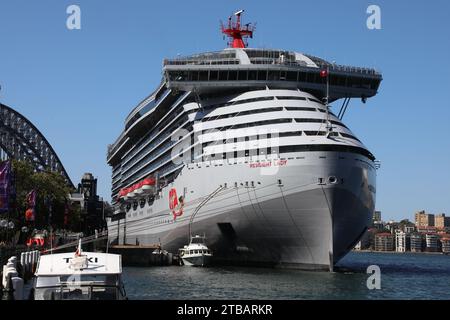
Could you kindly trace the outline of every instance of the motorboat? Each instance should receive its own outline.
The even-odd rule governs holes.
[[[31,295],[31,299],[38,300],[126,300],[126,295],[124,285],[121,278],[122,268],[121,255],[105,253],[89,252],[83,252],[81,249],[81,240],[75,253],[48,254],[40,257],[36,271]]]
[[[191,237],[189,245],[185,246],[179,250],[179,255],[184,265],[189,266],[201,266],[201,267],[209,265],[213,256],[211,251],[206,245],[206,237],[197,235],[192,237]]]

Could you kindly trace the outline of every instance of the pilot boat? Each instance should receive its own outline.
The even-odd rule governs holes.
[[[41,256],[39,260],[32,289],[31,298],[35,300],[122,300],[126,299],[126,292],[121,278],[122,270],[121,256],[115,254],[91,252],[83,252],[81,248],[81,239],[75,253],[70,253],[52,254]]]

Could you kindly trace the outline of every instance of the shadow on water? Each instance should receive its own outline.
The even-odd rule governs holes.
[[[308,299],[429,299],[450,299],[450,257],[430,255],[404,255],[369,253],[350,253],[337,265],[337,272],[331,273],[293,270],[243,267],[213,267],[209,268],[177,267],[124,268],[124,280],[130,299],[149,299],[156,300],[175,299],[179,300],[214,299],[287,299],[291,300]],[[378,265],[381,270],[382,290],[369,290],[366,283],[369,276],[366,272],[368,265]]]

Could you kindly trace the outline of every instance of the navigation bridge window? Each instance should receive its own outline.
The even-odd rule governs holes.
[[[317,68],[312,68],[315,70],[268,70],[266,65],[262,66],[265,70],[253,70],[243,69],[240,64],[235,70],[168,70],[166,74],[169,81],[176,82],[194,82],[225,81],[260,81],[264,82],[271,81],[281,81],[296,82],[313,83],[323,85],[324,81],[320,76]],[[358,77],[352,77],[344,74],[340,75],[335,74],[329,76],[330,86],[342,86],[354,88],[362,88],[374,90],[378,88],[381,79],[377,79]]]

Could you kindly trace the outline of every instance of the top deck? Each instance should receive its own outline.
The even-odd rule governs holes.
[[[328,70],[329,76],[329,97],[330,101],[346,98],[368,98],[375,95],[382,80],[382,74],[372,68],[367,68],[339,65],[314,56],[290,51],[247,48],[228,48],[218,52],[209,52],[172,59],[164,59],[163,69],[168,88],[186,91],[195,91],[199,93],[224,90],[261,87],[280,88],[296,88],[308,91],[319,97],[324,97],[326,89],[326,79],[320,76],[321,70]]]
[[[87,275],[103,275],[121,274],[122,270],[121,255],[103,253],[83,252],[83,255],[86,255],[88,260],[87,267],[79,270],[74,270],[71,266],[71,261],[74,257],[74,253],[66,253],[47,255],[41,256],[39,262],[36,273],[36,276],[69,276],[74,274]]]

